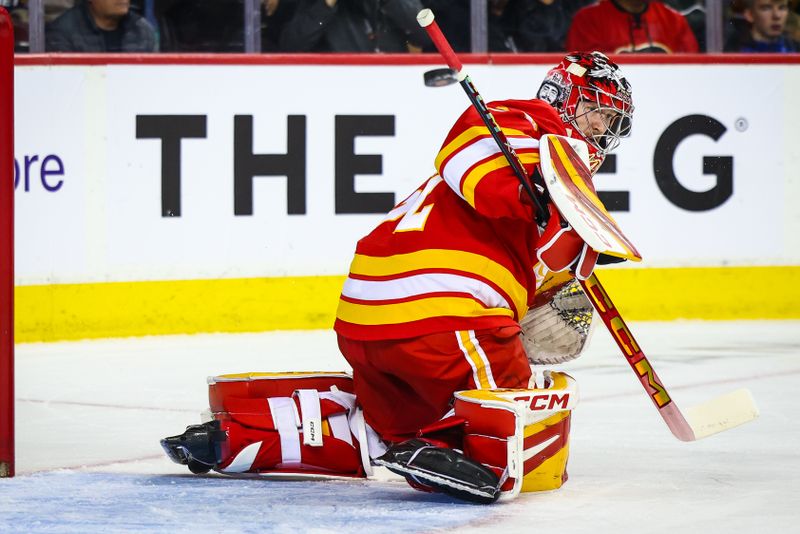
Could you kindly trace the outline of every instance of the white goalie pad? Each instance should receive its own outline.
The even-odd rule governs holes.
[[[552,297],[540,305],[531,308],[520,322],[522,339],[529,361],[532,365],[552,365],[572,360],[580,356],[587,344],[593,330],[593,322],[594,308],[583,292],[578,281],[571,277],[567,282],[551,290]]]

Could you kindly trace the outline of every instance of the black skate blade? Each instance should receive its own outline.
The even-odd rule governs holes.
[[[391,447],[385,454],[373,461],[378,465],[384,466],[391,471],[415,482],[429,487],[435,491],[447,494],[463,500],[485,504],[490,504],[496,501],[500,494],[500,480],[490,469],[452,449],[436,447],[422,440],[414,439]]]

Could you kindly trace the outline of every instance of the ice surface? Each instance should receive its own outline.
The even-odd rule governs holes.
[[[397,477],[381,470],[374,481],[291,482],[190,475],[186,469],[168,461],[157,441],[199,420],[199,412],[206,407],[206,376],[234,372],[294,370],[348,370],[330,331],[160,337],[45,344],[17,345],[17,478],[0,480],[0,532],[376,532],[526,532],[614,534],[635,531],[653,533],[701,532],[706,533],[799,532],[800,426],[796,393],[800,370],[800,321],[762,322],[681,322],[632,324],[633,333],[682,410],[739,387],[750,387],[763,414],[757,421],[695,443],[682,443],[671,435],[608,334],[599,327],[586,355],[560,368],[577,378],[583,399],[574,413],[569,470],[570,479],[560,491],[525,495],[512,502],[490,506],[471,505],[411,490]]]

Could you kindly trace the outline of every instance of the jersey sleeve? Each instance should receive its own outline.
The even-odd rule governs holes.
[[[458,120],[449,133],[436,158],[435,165],[438,173],[455,193],[483,216],[494,218],[510,218],[533,220],[535,214],[532,205],[521,201],[520,189],[521,185],[511,166],[475,109],[469,108]],[[539,160],[539,144],[540,128],[530,109],[524,109],[521,101],[489,103],[490,111],[521,161],[528,177]]]

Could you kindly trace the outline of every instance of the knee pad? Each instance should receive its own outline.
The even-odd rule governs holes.
[[[521,492],[543,491],[559,488],[567,479],[567,468],[571,411],[578,402],[577,384],[573,378],[565,373],[544,371],[542,386],[531,389],[468,390],[455,393],[454,415],[464,420],[464,454],[486,465],[496,472],[501,481],[501,499],[513,498]]]
[[[361,410],[356,404],[351,377],[344,373],[299,372],[295,373],[252,373],[225,375],[209,378],[210,418],[219,422],[220,429],[226,433],[226,439],[220,446],[220,457],[214,467],[216,471],[227,474],[252,473],[264,476],[303,477],[363,477],[371,474],[370,453],[381,454],[385,449],[375,433],[365,424]]]

